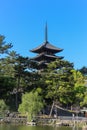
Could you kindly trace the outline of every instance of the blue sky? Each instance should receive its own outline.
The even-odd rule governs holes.
[[[44,38],[45,24],[47,20],[48,28],[48,41],[52,44],[60,48],[64,49],[59,55],[64,56],[64,59],[74,63],[74,68],[79,69],[84,66],[86,66],[87,68],[87,58],[86,60],[87,54],[87,0],[0,0],[0,34],[5,36],[6,38],[6,42],[11,42],[13,45],[13,49],[23,56],[27,56],[32,57],[36,55],[28,51],[38,46],[44,42]]]

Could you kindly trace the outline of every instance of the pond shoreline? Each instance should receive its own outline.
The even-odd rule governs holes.
[[[32,125],[48,125],[52,126],[50,125],[55,126],[82,126],[80,127],[85,126],[87,125],[87,118],[74,118],[74,120],[71,116],[71,118],[67,117],[65,118],[63,117],[59,118],[61,117],[55,118],[38,118],[34,121],[28,122],[27,117],[25,118],[20,118],[16,117],[18,118],[14,117],[7,117],[0,119],[0,123],[13,124],[17,124]]]

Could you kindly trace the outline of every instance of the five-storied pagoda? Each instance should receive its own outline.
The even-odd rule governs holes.
[[[56,47],[48,42],[47,33],[47,25],[46,23],[45,32],[45,39],[44,43],[37,47],[31,50],[30,51],[34,53],[37,53],[36,57],[31,58],[32,60],[38,63],[38,69],[42,69],[46,67],[48,63],[49,63],[56,60],[57,59],[61,59],[64,57],[60,56],[56,56],[55,54],[60,52],[64,49],[61,49],[57,47]]]

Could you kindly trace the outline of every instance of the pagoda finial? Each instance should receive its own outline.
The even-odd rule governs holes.
[[[47,23],[46,21],[45,30],[45,42],[47,42]]]

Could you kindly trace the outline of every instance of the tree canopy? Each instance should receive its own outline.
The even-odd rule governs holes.
[[[18,111],[22,113],[27,113],[28,115],[29,120],[30,120],[40,112],[43,107],[43,104],[41,96],[38,94],[38,91],[34,92],[26,93],[22,96],[22,102],[19,106],[19,107]]]
[[[37,63],[33,62],[29,57],[25,57],[18,54],[15,50],[11,50],[12,48],[12,44],[10,43],[6,43],[5,38],[4,36],[0,35],[0,84],[0,99],[3,99],[7,105],[9,105],[11,110],[17,111],[18,110],[22,112],[22,111],[29,112],[31,111],[31,116],[35,112],[37,113],[43,106],[44,105],[40,103],[42,99],[45,103],[45,106],[51,105],[54,101],[58,104],[62,105],[64,107],[76,105],[81,107],[86,106],[87,106],[87,100],[86,102],[87,96],[87,72],[87,68],[83,67],[79,70],[75,70],[74,68],[74,64],[66,60],[57,60],[48,64],[47,68],[46,68],[42,70],[37,70]],[[33,104],[31,103],[34,102],[34,104],[28,111],[28,107],[26,110],[25,104],[29,103]],[[36,105],[37,107],[37,104],[42,106],[38,107],[38,111],[35,106]],[[42,91],[38,94],[37,90],[41,90]],[[1,55],[6,54],[3,56]]]

